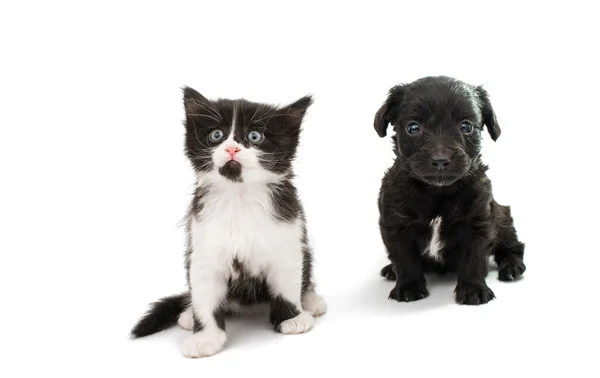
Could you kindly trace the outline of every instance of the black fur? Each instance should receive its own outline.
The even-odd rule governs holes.
[[[299,199],[297,194],[297,190],[290,180],[285,180],[275,184],[270,184],[269,187],[271,189],[273,205],[276,219],[289,222],[298,218],[301,210]]]
[[[136,338],[143,337],[167,329],[176,323],[179,316],[187,307],[189,303],[189,293],[184,293],[163,298],[151,304],[150,308],[146,313],[131,330],[131,337]]]
[[[234,182],[243,182],[242,175],[242,167],[240,163],[232,160],[227,163],[219,169],[219,173],[223,176],[229,179]]]
[[[265,276],[256,276],[249,273],[242,262],[234,258],[232,266],[233,270],[237,273],[237,278],[229,278],[228,285],[227,299],[231,301],[239,303],[241,305],[251,305],[269,302],[270,298],[269,290]]]
[[[277,296],[271,300],[271,310],[269,320],[274,327],[276,331],[280,331],[280,326],[283,321],[293,318],[300,314],[295,308],[294,305],[280,296]]]
[[[391,89],[385,102],[375,116],[374,127],[380,137],[385,137],[388,123],[394,127],[393,143],[396,160],[383,178],[378,200],[380,215],[379,223],[382,237],[392,264],[383,268],[380,275],[397,282],[389,297],[401,301],[413,301],[429,296],[424,273],[454,271],[459,275],[455,292],[457,303],[474,305],[489,302],[495,296],[484,280],[488,272],[488,255],[493,255],[499,266],[499,278],[506,281],[518,279],[526,270],[523,262],[524,246],[518,239],[509,207],[500,205],[493,199],[491,182],[486,174],[487,167],[481,161],[481,132],[485,126],[492,139],[496,140],[501,132],[487,92],[481,87],[475,87],[449,77],[426,77],[406,85],[397,85]],[[441,216],[440,239],[444,245],[440,252],[441,262],[424,253],[432,236],[431,221]],[[460,131],[464,122],[472,126],[471,132]],[[419,132],[411,133],[416,123]]]

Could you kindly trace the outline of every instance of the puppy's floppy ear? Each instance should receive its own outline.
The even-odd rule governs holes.
[[[496,141],[501,134],[501,130],[499,125],[494,111],[490,101],[488,92],[481,86],[479,86],[474,89],[478,94],[480,106],[482,113],[484,122],[492,139],[492,140]]]
[[[384,137],[386,136],[388,124],[391,122],[393,123],[395,114],[400,106],[404,95],[404,85],[398,85],[391,88],[388,93],[388,97],[376,114],[374,120],[374,128],[380,137]]]

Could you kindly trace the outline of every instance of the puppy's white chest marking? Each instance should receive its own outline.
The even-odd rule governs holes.
[[[220,272],[226,276],[235,276],[235,271],[231,269],[234,258],[240,260],[252,275],[262,274],[270,267],[284,261],[300,260],[302,228],[300,221],[288,223],[279,221],[272,216],[273,210],[270,192],[265,185],[231,184],[212,187],[207,195],[202,199],[203,207],[200,216],[192,221],[191,232],[193,250],[191,258],[199,262],[198,266]]]
[[[431,230],[431,237],[430,241],[428,245],[423,252],[425,254],[437,261],[441,263],[443,259],[441,255],[441,251],[444,246],[444,244],[440,238],[440,232],[442,224],[442,220],[441,216],[437,216],[432,220],[430,224]]]

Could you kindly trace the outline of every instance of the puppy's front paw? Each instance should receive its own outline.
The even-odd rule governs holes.
[[[475,284],[468,282],[459,282],[455,290],[456,297],[456,301],[460,304],[473,305],[477,305],[484,304],[495,298],[493,291],[483,282],[481,283]]]
[[[182,350],[184,356],[191,358],[198,358],[211,356],[219,352],[223,347],[226,341],[226,333],[217,327],[216,329],[206,329],[196,333],[186,338],[183,343]]]
[[[418,280],[400,284],[401,283],[397,283],[390,293],[388,299],[394,299],[400,302],[407,302],[416,301],[427,297],[429,294],[428,290],[426,286],[426,282],[424,278]]]
[[[277,329],[280,333],[285,334],[299,334],[307,332],[313,328],[314,323],[314,319],[312,315],[308,312],[304,311],[295,317],[284,321],[279,325]]]
[[[499,267],[498,276],[499,280],[504,281],[513,281],[518,279],[522,276],[526,269],[525,265],[522,260],[516,259],[510,259],[502,263]]]
[[[381,269],[381,273],[380,271],[381,276],[389,280],[395,281],[396,279],[396,275],[393,269],[392,264],[389,264]]]

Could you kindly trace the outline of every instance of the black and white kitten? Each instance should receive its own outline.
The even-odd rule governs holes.
[[[311,97],[304,97],[287,106],[278,107],[241,100],[209,100],[193,89],[185,87],[184,94],[186,138],[185,151],[196,173],[196,191],[189,211],[188,222],[189,245],[185,261],[189,292],[161,299],[156,302],[132,330],[132,337],[142,337],[165,329],[177,322],[184,328],[193,330],[193,334],[183,341],[183,354],[188,357],[201,357],[214,355],[222,349],[226,341],[225,316],[262,303],[270,303],[270,321],[279,333],[297,334],[309,331],[313,327],[314,317],[326,312],[326,303],[316,294],[312,274],[312,253],[308,243],[304,213],[293,182],[292,162],[296,154],[303,117],[312,101]]]

